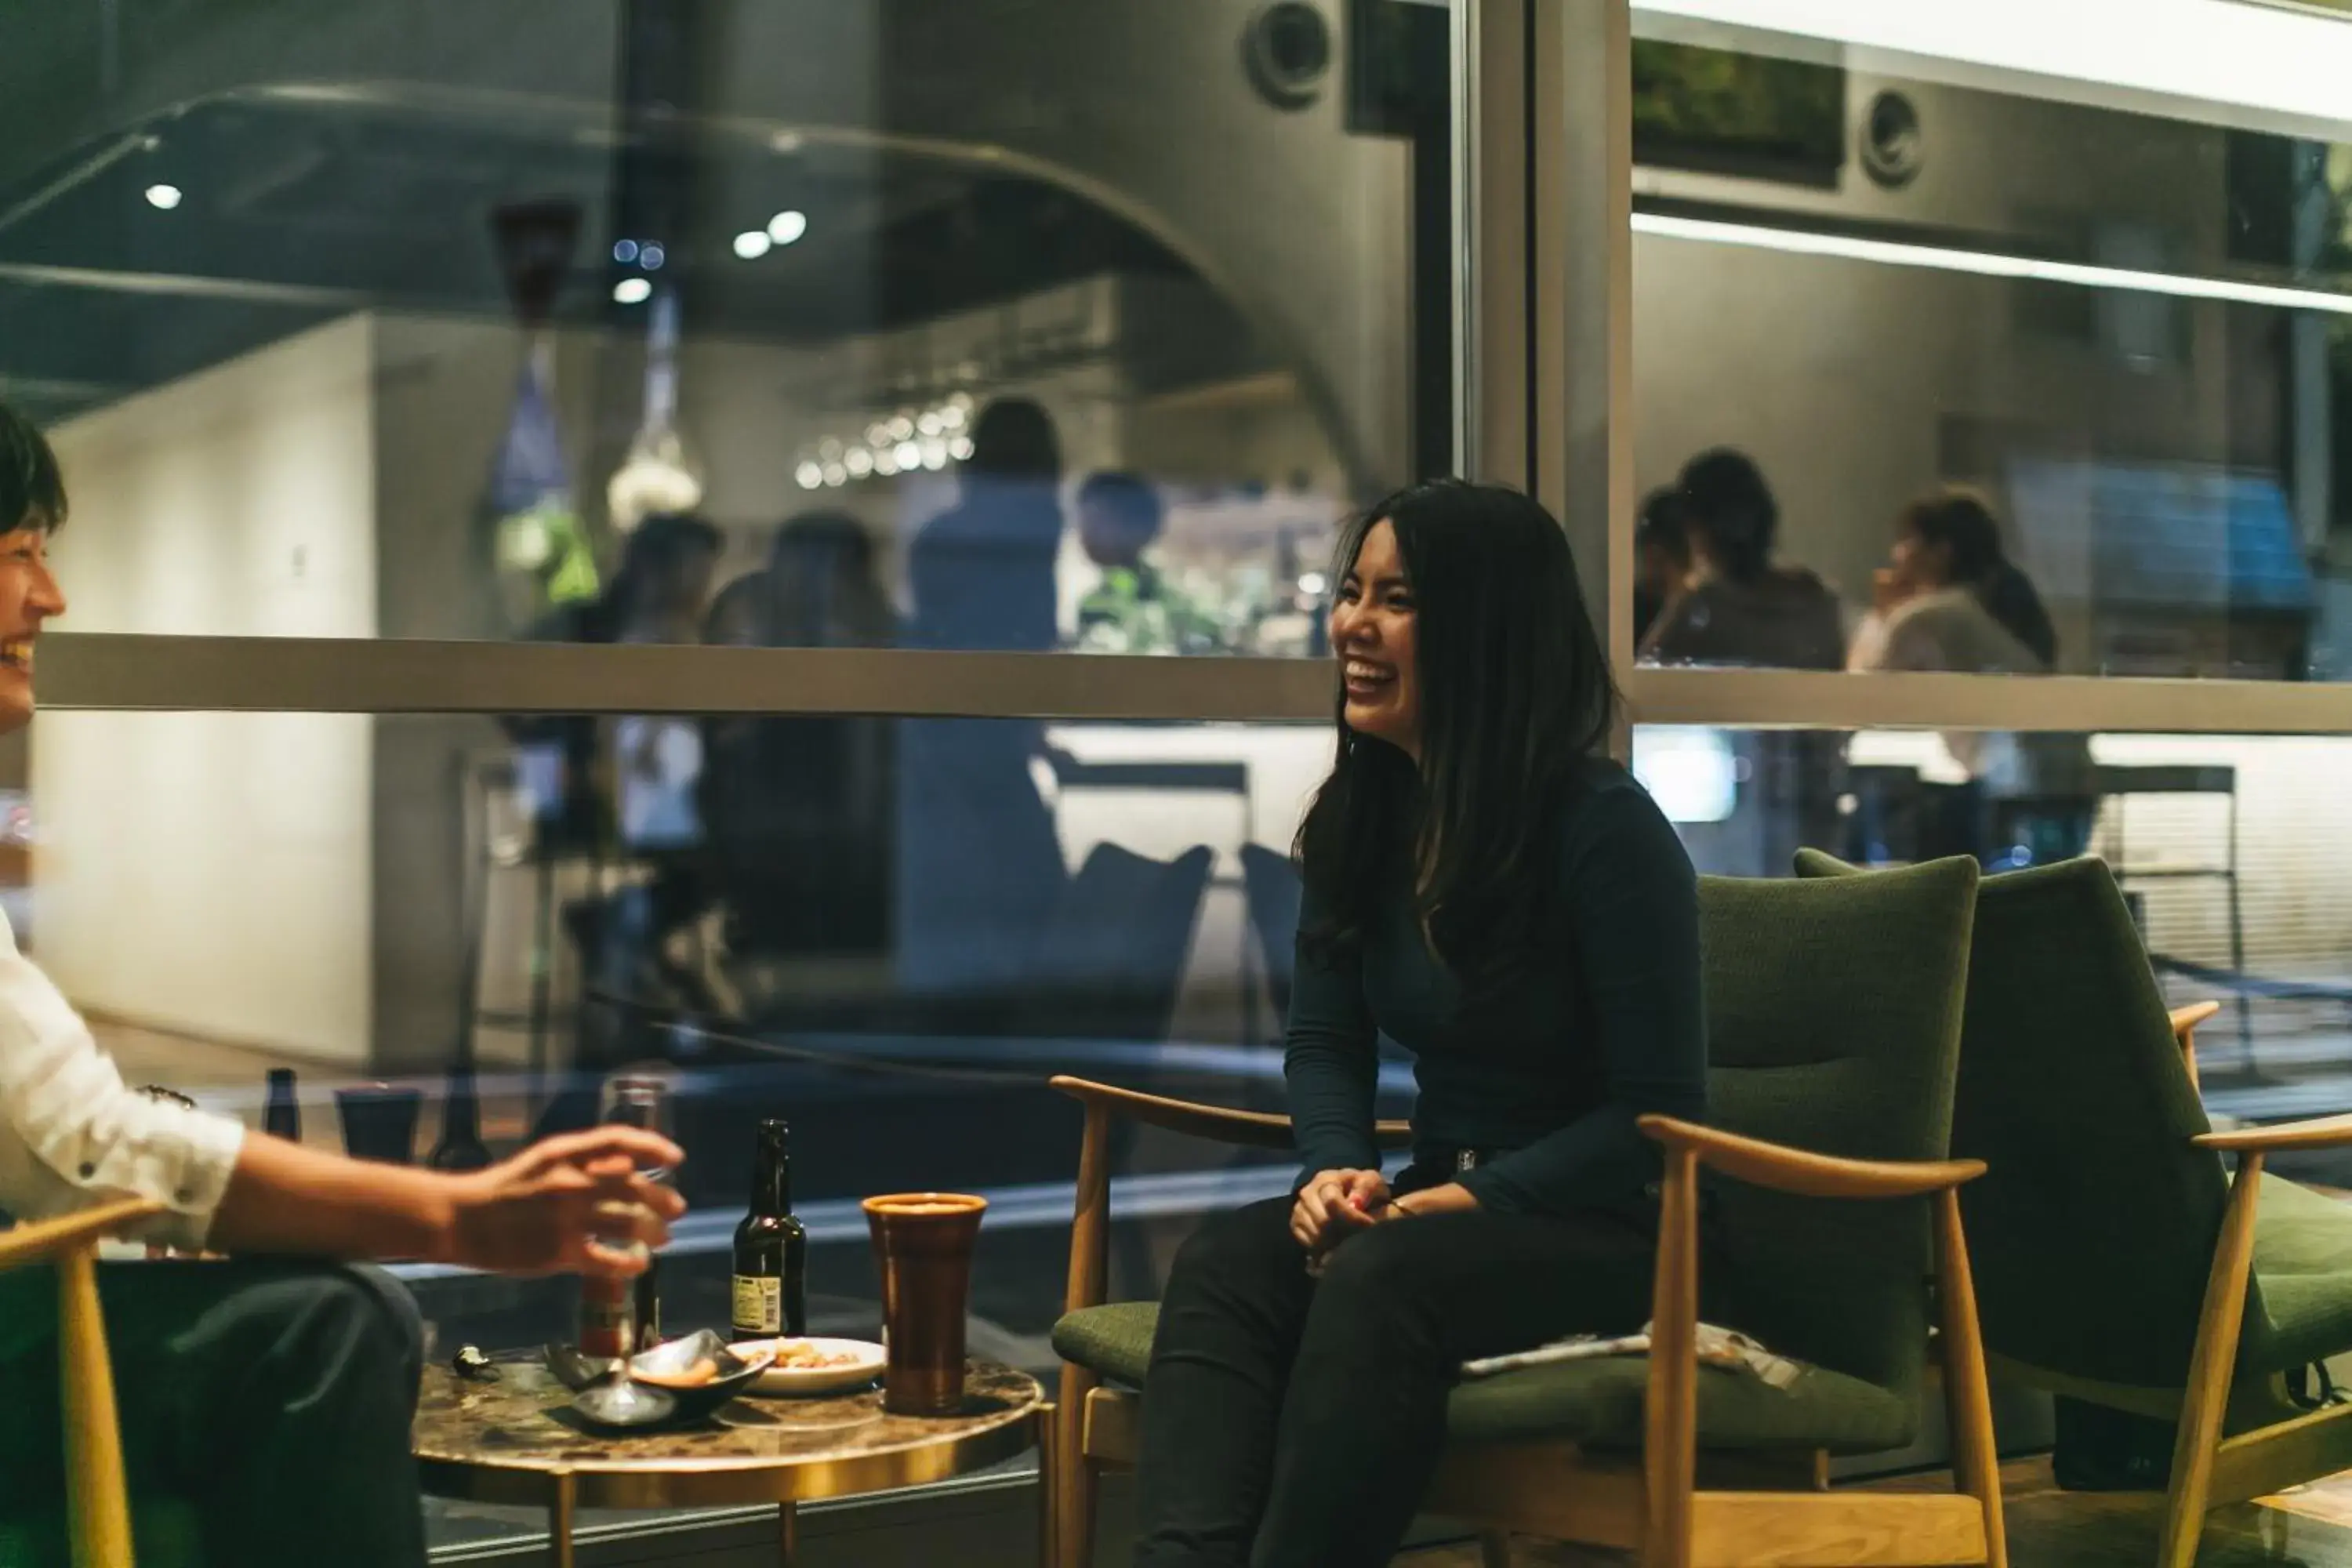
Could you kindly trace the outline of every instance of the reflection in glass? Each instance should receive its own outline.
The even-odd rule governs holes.
[[[1984,504],[1997,565],[1937,584],[1983,595],[2029,582],[2051,633],[2038,667],[2068,673],[2304,679],[2349,677],[2346,547],[2352,501],[2336,474],[2346,444],[2352,303],[2346,238],[2352,146],[2263,128],[2262,116],[2231,106],[2125,113],[2063,84],[1922,68],[1918,76],[1887,74],[1793,39],[1637,13],[1633,313],[1637,480],[1669,489],[1718,447],[1749,458],[1780,513],[1772,584],[1817,579],[1840,606],[1843,658],[1825,661],[1812,644],[1652,626],[1643,644],[1659,661],[1872,669],[2000,668],[1984,655],[1886,664],[1877,634],[1910,516],[1963,489]],[[1696,551],[1685,579],[1694,612],[1741,615],[1704,600],[1755,595],[1733,558]]]
[[[796,1209],[808,1227],[812,1331],[873,1336],[873,1269],[856,1198],[887,1190],[980,1191],[992,1201],[975,1279],[973,1350],[1044,1370],[1064,1281],[1077,1122],[1045,1080],[1057,1070],[1260,1110],[1281,1100],[1280,1017],[1298,893],[1286,854],[1303,804],[1331,760],[1324,727],[787,716],[696,721],[702,771],[676,790],[697,831],[681,838],[625,834],[635,721],[558,717],[585,759],[576,812],[549,812],[533,726],[478,717],[49,712],[35,721],[22,834],[37,847],[19,931],[132,1076],[258,1121],[268,1068],[298,1067],[306,1138],[340,1147],[339,1088],[417,1095],[414,1145],[430,1148],[446,1128],[447,1070],[469,1028],[481,1142],[504,1154],[533,1132],[592,1121],[604,1079],[656,1066],[672,1083],[690,1213],[661,1260],[662,1310],[673,1331],[727,1321],[731,1245],[762,1117],[793,1122]],[[1148,1295],[1193,1215],[1283,1190],[1294,1172],[1279,1158],[1138,1132],[1119,1144],[1116,1289]],[[855,547],[820,522],[789,536],[761,582],[721,609],[744,637],[797,640],[864,636]],[[495,1282],[427,1268],[408,1271],[443,1346],[525,1347],[570,1334],[579,1309],[574,1282]],[[1384,1110],[1402,1108],[1410,1077],[1386,1064]]]
[[[1748,765],[1756,732],[1643,726],[1634,732],[1635,770],[1667,812],[1703,873],[1788,876],[1790,847],[1801,843],[1864,863],[1893,864],[1955,852],[1978,854],[1995,872],[2086,850],[2114,868],[2173,1005],[2218,1000],[2226,1011],[2200,1033],[2200,1067],[2209,1110],[2260,1121],[2352,1110],[2352,896],[2342,870],[2352,859],[2352,833],[2339,803],[2352,743],[2338,739],[2097,734],[2032,737],[2073,749],[2088,760],[2080,795],[2002,796],[1971,781],[1944,736],[1924,731],[1811,732],[1817,742],[1840,753],[1843,782],[1837,819],[1825,834],[1804,828],[1790,798]],[[2341,1185],[2352,1166],[2305,1173]]]
[[[1280,8],[1238,0],[1139,11],[1064,0],[912,0],[889,5],[762,0],[720,10],[626,5],[603,28],[445,5],[448,24],[380,28],[360,8],[219,47],[202,7],[173,25],[189,47],[129,45],[103,20],[30,39],[35,77],[112,85],[70,104],[13,94],[0,120],[0,393],[42,418],[74,469],[78,521],[64,564],[89,583],[74,630],[495,639],[581,629],[646,518],[691,513],[720,531],[719,585],[759,566],[775,528],[809,510],[855,517],[870,540],[879,584],[918,646],[1307,653],[1301,562],[1319,563],[1337,517],[1403,481],[1453,466],[1453,66],[1447,8],[1407,0]],[[1025,404],[1051,423],[1060,456],[1030,512],[1018,627],[971,625],[927,607],[922,540],[992,504],[988,411]],[[1134,476],[1161,516],[1148,545],[1113,549],[1078,517],[1077,489],[1092,475]],[[172,541],[203,536],[240,564],[170,563]]]

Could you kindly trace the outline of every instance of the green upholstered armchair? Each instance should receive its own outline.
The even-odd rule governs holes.
[[[1979,1168],[1946,1159],[1977,867],[1953,861],[1839,882],[1704,880],[1700,899],[1710,1040],[1710,1130],[1647,1118],[1643,1130],[1665,1146],[1654,1355],[1535,1367],[1462,1384],[1451,1402],[1452,1442],[1426,1507],[1480,1526],[1491,1564],[1507,1562],[1509,1531],[1634,1550],[1646,1568],[1753,1563],[2005,1563],[1990,1410],[1955,1190]],[[1285,1119],[1197,1106],[1064,1078],[1055,1084],[1087,1104],[1066,1310],[1054,1335],[1066,1363],[1052,1458],[1051,1560],[1067,1568],[1090,1562],[1098,1472],[1132,1462],[1157,1310],[1151,1302],[1102,1304],[1108,1219],[1108,1127],[1116,1115],[1235,1143],[1287,1147]],[[1786,1390],[1696,1363],[1697,1168],[1705,1163],[1730,1177],[1720,1195],[1733,1321],[1811,1368]],[[1899,1448],[1915,1437],[1933,1296],[1939,1309],[1959,1495],[1829,1492],[1825,1457]],[[1381,1126],[1384,1147],[1410,1141],[1404,1124]]]
[[[2207,1510],[2352,1467],[2352,1405],[2305,1414],[2285,1396],[2285,1373],[2352,1348],[2352,1207],[2263,1172],[2267,1153],[2352,1143],[2352,1117],[2215,1134],[2196,1094],[2189,1034],[2210,1007],[2168,1014],[2129,912],[2105,865],[2088,858],[1990,878],[1979,890],[1951,1148],[1990,1166],[1961,1203],[1974,1247],[1985,1338],[1993,1372],[2029,1386],[2179,1424],[2160,1562],[2171,1568],[2193,1563]],[[1840,876],[1852,868],[1810,852],[1798,864],[1806,876]],[[2240,1154],[2234,1184],[2221,1163],[2226,1151]]]

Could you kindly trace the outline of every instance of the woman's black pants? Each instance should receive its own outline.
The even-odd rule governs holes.
[[[1605,1214],[1557,1217],[1473,1212],[1401,1217],[1351,1237],[1332,1253],[1319,1279],[1308,1277],[1304,1252],[1288,1233],[1289,1197],[1253,1205],[1206,1222],[1180,1249],[1161,1306],[1148,1381],[1139,1459],[1137,1567],[1374,1568],[1392,1556],[1422,1501],[1443,1447],[1447,1396],[1464,1360],[1528,1348],[1570,1332],[1631,1332],[1648,1320],[1654,1239],[1633,1221]]]

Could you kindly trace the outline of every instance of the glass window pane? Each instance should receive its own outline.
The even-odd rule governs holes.
[[[1286,852],[1332,748],[1324,727],[782,718],[709,721],[50,711],[0,757],[0,894],[26,948],[88,1016],[131,1083],[170,1087],[259,1124],[268,1068],[296,1068],[305,1140],[336,1149],[352,1131],[334,1091],[378,1081],[421,1096],[409,1149],[420,1160],[443,1144],[448,1074],[464,1049],[478,1065],[481,1139],[495,1152],[593,1118],[600,1081],[622,1064],[661,1062],[680,1085],[681,1185],[694,1205],[661,1264],[665,1325],[672,1331],[728,1322],[730,1237],[744,1210],[758,1118],[792,1121],[795,1205],[811,1230],[812,1329],[872,1338],[878,1310],[860,1196],[898,1189],[975,1190],[990,1196],[970,1324],[975,1352],[1046,1373],[1064,1286],[1080,1117],[1045,1081],[1057,1071],[1230,1105],[1277,1110],[1297,887]],[[1113,1296],[1151,1296],[1194,1216],[1287,1188],[1287,1159],[1128,1128],[1116,1150]],[[573,1332],[578,1287],[406,1268],[444,1358],[460,1345],[527,1349]],[[527,1515],[463,1509],[436,1514],[450,1539],[541,1528]],[[1410,1103],[1408,1069],[1391,1064],[1385,1113]]]
[[[1808,6],[1808,37],[1725,25],[1704,0],[1636,6],[1633,300],[1637,484],[1657,495],[1637,619],[1645,657],[1657,662],[2296,679],[2352,678],[2352,593],[2345,562],[2352,489],[2339,480],[2352,389],[2352,280],[2345,242],[2352,133],[2244,95],[2245,59],[2218,47],[2204,65],[2072,46],[2106,28],[2007,27],[1964,7],[1890,23],[1885,6]],[[2352,24],[2219,4],[2197,8],[2244,54],[2281,27],[2352,49]],[[2143,63],[2180,84],[2162,99],[2139,85]],[[1764,27],[1796,7],[1740,7]]]
[[[2200,1032],[2198,1065],[2209,1110],[2254,1121],[2352,1111],[2352,1039],[2344,1024],[2352,998],[2352,898],[2339,871],[2352,847],[2339,798],[2352,742],[2332,738],[2115,734],[2022,736],[1916,731],[1777,731],[1643,727],[1634,732],[1634,768],[1674,821],[1700,871],[1728,876],[1787,876],[1797,847],[1821,847],[1859,863],[1896,864],[1950,854],[1975,854],[1995,871],[2090,852],[2115,869],[2170,1004],[2221,1001],[2225,1012]],[[2066,759],[2077,771],[2037,784],[1969,768],[1961,759],[2004,749]],[[2337,1186],[2352,1184],[2352,1163],[2340,1153],[2298,1156],[2297,1175]]]
[[[1339,514],[1453,458],[1451,33],[1446,5],[1238,1],[1139,8],[1061,0],[762,1],[717,9],[625,4],[557,12],[435,3],[271,9],[270,26],[212,5],[137,19],[105,9],[29,31],[0,126],[0,397],[36,412],[66,454],[79,521],[59,552],[80,588],[73,628],[86,631],[1306,653],[1316,640],[1308,587]],[[717,531],[644,522],[674,512],[705,519]]]

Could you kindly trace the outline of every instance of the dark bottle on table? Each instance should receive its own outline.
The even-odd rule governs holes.
[[[296,1096],[296,1074],[291,1068],[269,1068],[267,1077],[268,1088],[263,1123],[264,1132],[299,1144],[301,1140],[299,1108]]]
[[[427,1164],[437,1171],[462,1172],[481,1169],[493,1163],[492,1154],[480,1137],[479,1103],[474,1071],[470,1065],[453,1066],[447,1078],[440,1134],[427,1156]]]
[[[749,1214],[737,1228],[733,1243],[731,1328],[734,1340],[806,1334],[806,1239],[804,1226],[792,1213],[788,1123],[770,1118],[760,1126]]]

